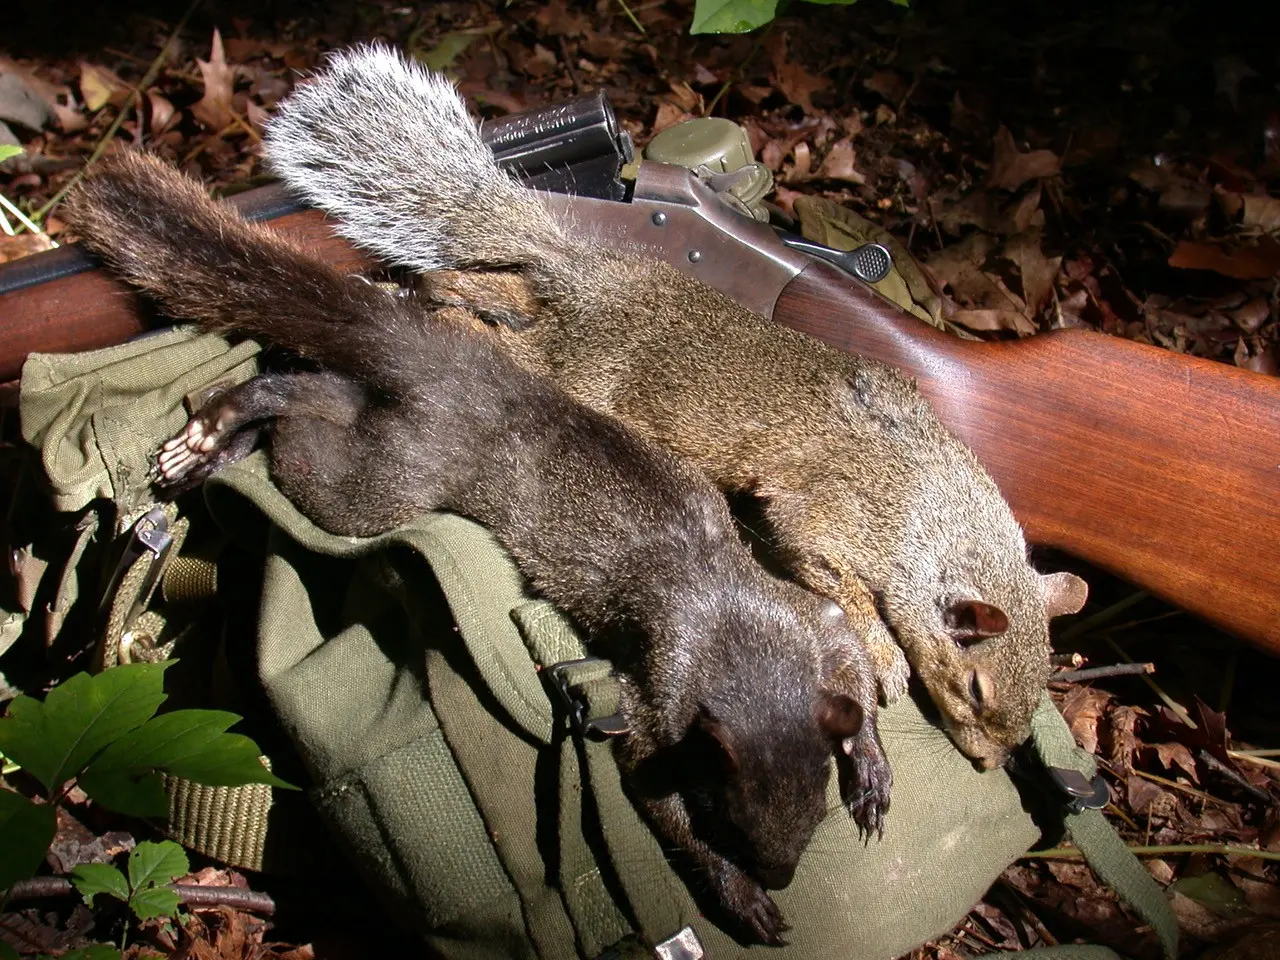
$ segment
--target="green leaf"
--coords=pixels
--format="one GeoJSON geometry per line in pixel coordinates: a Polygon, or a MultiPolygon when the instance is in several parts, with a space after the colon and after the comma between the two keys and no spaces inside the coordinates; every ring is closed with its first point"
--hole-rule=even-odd
{"type": "Polygon", "coordinates": [[[1183,877],[1170,886],[1170,890],[1175,891],[1198,902],[1217,915],[1227,918],[1235,918],[1249,916],[1252,912],[1247,905],[1244,893],[1227,879],[1214,871],[1199,876],[1183,877]]]}
{"type": "Polygon", "coordinates": [[[93,907],[93,898],[100,893],[105,893],[123,902],[127,902],[129,898],[129,885],[123,873],[111,864],[103,863],[89,863],[78,865],[71,870],[71,881],[84,898],[87,905],[93,907]]]}
{"type": "Polygon", "coordinates": [[[104,747],[146,722],[166,698],[162,689],[163,673],[170,663],[121,665],[97,675],[77,674],[54,688],[43,703],[24,696],[13,699],[8,716],[0,720],[0,750],[38,779],[51,793],[74,776],[104,747]]]}
{"type": "Polygon", "coordinates": [[[12,791],[0,789],[0,890],[6,889],[17,881],[30,877],[40,865],[55,835],[56,827],[56,810],[48,804],[38,804],[12,791]]]}
{"type": "Polygon", "coordinates": [[[164,884],[189,872],[189,862],[183,847],[172,841],[159,842],[143,841],[130,854],[128,864],[129,883],[135,894],[155,884],[164,884]]]}
{"type": "Polygon", "coordinates": [[[84,772],[79,783],[91,796],[102,778],[126,775],[136,779],[151,771],[160,770],[201,784],[213,786],[237,786],[249,783],[264,783],[286,788],[293,787],[269,772],[260,761],[260,750],[250,738],[223,732],[241,719],[233,713],[205,710],[180,710],[153,718],[104,750],[84,772]]]}
{"type": "MultiPolygon", "coordinates": [[[[122,960],[120,951],[112,946],[98,944],[70,951],[62,955],[57,960],[122,960]]],[[[39,960],[46,960],[44,956],[39,960]]],[[[50,957],[48,960],[56,960],[50,957]]]]}
{"type": "Polygon", "coordinates": [[[0,940],[0,960],[22,960],[16,950],[3,940],[0,940]]]}
{"type": "Polygon", "coordinates": [[[181,901],[178,893],[165,887],[153,887],[135,894],[129,901],[129,906],[140,920],[162,917],[173,917],[177,912],[181,901]]]}
{"type": "Polygon", "coordinates": [[[12,157],[17,156],[23,153],[23,147],[11,144],[0,144],[0,163],[12,157]]]}
{"type": "Polygon", "coordinates": [[[746,33],[767,23],[774,18],[778,0],[697,0],[690,32],[694,34],[707,33],[746,33]]]}
{"type": "Polygon", "coordinates": [[[169,813],[169,801],[160,773],[146,772],[139,774],[127,771],[99,771],[92,765],[83,772],[78,782],[88,795],[103,807],[129,816],[162,818],[169,813]]]}
{"type": "Polygon", "coordinates": [[[473,30],[450,31],[442,35],[435,47],[425,53],[419,54],[416,58],[431,70],[441,72],[452,65],[468,48],[480,34],[473,30]]]}

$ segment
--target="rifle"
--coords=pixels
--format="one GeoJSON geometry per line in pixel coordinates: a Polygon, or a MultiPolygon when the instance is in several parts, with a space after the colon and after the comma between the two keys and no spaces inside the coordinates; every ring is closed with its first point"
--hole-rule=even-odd
{"type": "MultiPolygon", "coordinates": [[[[658,257],[715,287],[744,306],[844,350],[889,363],[915,378],[945,424],[970,447],[997,482],[1033,544],[1066,550],[1274,653],[1280,653],[1280,380],[1088,331],[1058,331],[1013,342],[972,342],[949,336],[910,317],[863,282],[884,249],[842,253],[794,238],[747,214],[721,153],[682,166],[635,159],[602,94],[487,124],[483,132],[501,162],[602,242],[625,252],[658,257]]],[[[0,382],[17,375],[28,353],[88,350],[117,343],[147,330],[146,311],[132,293],[102,274],[88,256],[71,246],[0,266],[0,382]]],[[[359,272],[375,265],[332,233],[321,214],[303,208],[276,184],[234,196],[230,202],[248,219],[267,221],[340,269],[359,272]]]]}

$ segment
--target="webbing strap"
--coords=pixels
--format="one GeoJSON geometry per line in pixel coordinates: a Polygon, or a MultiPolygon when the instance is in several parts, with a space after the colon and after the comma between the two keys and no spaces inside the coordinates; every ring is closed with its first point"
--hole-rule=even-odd
{"type": "MultiPolygon", "coordinates": [[[[1051,947],[1042,947],[1019,951],[1016,960],[1121,960],[1120,956],[1108,947],[1086,944],[1068,944],[1051,947]]],[[[1001,953],[985,955],[986,960],[994,960],[998,957],[1006,959],[1009,955],[1006,951],[1001,953]]]]}
{"type": "MultiPolygon", "coordinates": [[[[1097,876],[1137,912],[1158,934],[1166,960],[1175,960],[1178,950],[1178,931],[1176,918],[1163,891],[1124,843],[1099,810],[1086,809],[1077,813],[1067,812],[1064,816],[1064,823],[1073,841],[1097,876]]],[[[1094,775],[1096,767],[1093,757],[1078,747],[1069,728],[1050,699],[1045,695],[1032,719],[1032,741],[1037,754],[1045,766],[1076,770],[1088,778],[1094,775]]]]}
{"type": "MultiPolygon", "coordinates": [[[[191,627],[175,632],[164,616],[147,608],[155,592],[175,564],[189,528],[189,520],[177,516],[177,507],[170,502],[145,512],[129,531],[121,564],[104,600],[105,621],[97,652],[97,669],[107,669],[124,662],[164,660],[191,627]]],[[[166,775],[162,778],[169,801],[169,817],[162,831],[183,846],[233,866],[261,871],[272,793],[269,785],[209,786],[166,775]]]]}
{"type": "MultiPolygon", "coordinates": [[[[201,785],[188,780],[167,775],[162,778],[169,801],[169,816],[163,832],[182,845],[227,864],[255,871],[261,871],[269,814],[273,803],[272,788],[265,784],[252,784],[234,787],[201,785]]],[[[267,757],[262,757],[264,764],[270,769],[267,757]]]]}
{"type": "Polygon", "coordinates": [[[555,627],[563,620],[530,616],[527,610],[521,619],[522,633],[534,659],[543,665],[549,694],[568,714],[568,729],[561,743],[560,790],[560,821],[561,869],[565,901],[588,957],[611,951],[616,955],[653,956],[625,935],[635,928],[650,942],[662,942],[675,935],[693,919],[690,903],[657,841],[626,796],[608,738],[599,733],[620,710],[620,684],[607,661],[583,656],[582,642],[571,633],[555,627]],[[600,854],[605,853],[627,900],[625,919],[597,865],[600,854]],[[596,832],[588,820],[587,791],[607,851],[593,849],[590,839],[596,832]]]}

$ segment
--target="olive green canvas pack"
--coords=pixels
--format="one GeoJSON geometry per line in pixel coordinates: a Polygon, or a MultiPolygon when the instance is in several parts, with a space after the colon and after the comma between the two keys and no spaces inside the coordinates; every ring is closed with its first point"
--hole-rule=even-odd
{"type": "MultiPolygon", "coordinates": [[[[309,772],[308,796],[330,831],[311,842],[338,845],[395,918],[416,930],[438,955],[457,958],[730,957],[757,955],[889,960],[952,928],[1003,870],[1040,836],[1022,797],[1005,771],[979,773],[908,699],[881,713],[881,731],[896,778],[884,839],[863,844],[830,783],[831,814],[816,834],[790,887],[774,895],[792,927],[787,949],[743,948],[706,918],[623,793],[608,741],[584,736],[568,717],[577,709],[585,720],[611,713],[617,697],[606,663],[591,660],[573,626],[548,604],[527,595],[517,569],[487,531],[460,517],[435,513],[376,538],[334,537],[309,524],[271,484],[259,453],[210,480],[192,523],[208,525],[261,564],[261,591],[223,590],[224,570],[217,570],[221,605],[233,622],[255,624],[256,674],[278,724],[309,772]],[[550,667],[560,664],[566,695],[543,681],[550,667]]],[[[112,500],[117,536],[153,505],[146,477],[153,449],[186,422],[184,400],[214,382],[239,382],[256,372],[255,347],[177,328],[124,346],[76,356],[32,356],[24,370],[21,402],[24,437],[37,448],[59,510],[73,512],[112,500]]],[[[1095,810],[1066,817],[1074,836],[1109,851],[1112,881],[1172,945],[1163,896],[1095,810]]],[[[1047,703],[1037,723],[1042,755],[1092,776],[1091,760],[1076,748],[1056,712],[1047,703]]],[[[165,612],[161,589],[143,606],[165,612]]],[[[246,685],[254,664],[231,665],[246,685]]],[[[1094,948],[1075,948],[1067,956],[1095,956],[1094,948]]]]}

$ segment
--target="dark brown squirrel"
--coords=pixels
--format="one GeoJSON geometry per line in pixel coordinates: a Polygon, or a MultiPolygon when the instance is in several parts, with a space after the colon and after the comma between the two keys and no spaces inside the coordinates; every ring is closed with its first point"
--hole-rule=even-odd
{"type": "Polygon", "coordinates": [[[477,292],[488,281],[462,276],[427,278],[428,291],[493,314],[503,347],[528,368],[547,374],[588,406],[606,412],[699,465],[719,487],[758,496],[788,570],[804,584],[841,604],[867,642],[884,700],[891,701],[906,691],[910,661],[958,746],[985,768],[1001,765],[1026,736],[1050,671],[1049,618],[1080,609],[1088,589],[1072,574],[1039,575],[1030,564],[1023,534],[995,484],[970,452],[943,427],[913,384],[888,366],[841,352],[756,315],[661,261],[610,252],[554,218],[535,196],[498,168],[451,83],[387,48],[372,45],[338,53],[319,75],[287,97],[266,130],[267,161],[297,194],[336,218],[339,233],[385,260],[417,271],[510,270],[526,288],[500,304],[512,285],[477,292]]]}
{"type": "Polygon", "coordinates": [[[316,370],[264,373],[213,398],[158,455],[161,482],[172,491],[186,489],[250,450],[264,430],[270,434],[270,471],[281,490],[317,525],[339,535],[377,535],[431,509],[455,510],[489,527],[516,560],[530,584],[584,627],[592,646],[613,659],[622,684],[622,714],[630,729],[615,751],[628,788],[665,843],[681,853],[744,935],[777,945],[786,924],[765,889],[786,887],[825,807],[832,749],[852,742],[852,762],[842,763],[841,787],[863,829],[881,830],[891,778],[875,730],[874,682],[867,673],[860,701],[825,689],[827,651],[856,643],[837,605],[765,573],[739,538],[723,498],[697,470],[506,358],[491,338],[435,317],[359,277],[344,277],[263,226],[249,224],[208,198],[198,184],[152,157],[127,153],[103,162],[70,199],[67,215],[74,228],[115,273],[154,297],[172,317],[195,320],[205,329],[255,337],[294,352],[316,370]]]}

